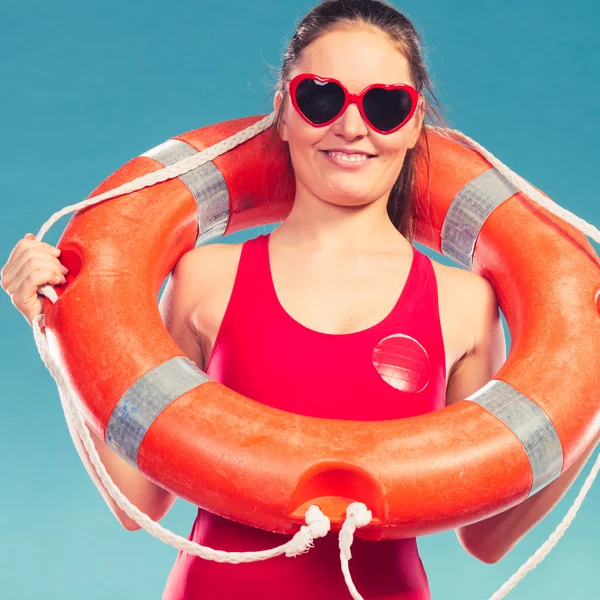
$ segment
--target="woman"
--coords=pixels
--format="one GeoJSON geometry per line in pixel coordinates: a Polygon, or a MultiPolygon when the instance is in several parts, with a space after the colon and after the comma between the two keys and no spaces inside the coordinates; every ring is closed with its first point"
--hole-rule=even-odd
{"type": "MultiPolygon", "coordinates": [[[[479,389],[495,374],[505,360],[505,343],[494,290],[486,280],[466,270],[440,265],[412,247],[414,182],[417,146],[426,114],[432,121],[438,114],[424,96],[425,91],[436,104],[422,56],[419,36],[407,18],[383,2],[326,0],[313,9],[300,23],[286,51],[274,103],[278,118],[276,132],[288,145],[297,188],[292,212],[272,234],[239,244],[215,244],[194,249],[181,258],[171,277],[160,304],[166,327],[183,351],[214,379],[256,400],[294,412],[343,419],[379,419],[400,418],[443,408],[479,389]],[[362,108],[356,98],[337,114],[330,103],[343,98],[342,86],[355,95],[374,84],[396,84],[388,111],[377,113],[381,100],[368,95],[362,108]],[[390,338],[408,343],[383,361],[378,353],[390,338]]],[[[200,598],[349,598],[340,570],[336,535],[328,535],[302,556],[238,565],[215,563],[179,552],[162,598],[169,600],[200,598]]],[[[364,598],[429,599],[427,580],[414,538],[371,543],[357,538],[352,548],[352,575],[364,598]]],[[[58,250],[29,236],[17,244],[2,272],[2,285],[29,323],[43,310],[37,287],[65,282],[58,250]]],[[[495,562],[544,515],[530,503],[528,521],[518,507],[490,519],[456,531],[465,549],[484,562],[495,562]]],[[[129,500],[155,520],[163,518],[176,497],[144,477],[92,434],[100,456],[111,476],[129,500]]],[[[289,537],[237,524],[200,510],[189,539],[219,549],[245,551],[274,547],[289,537]]],[[[112,510],[126,529],[140,529],[113,503],[112,510]]],[[[578,473],[572,473],[561,494],[578,473]]],[[[90,475],[97,480],[95,470],[88,464],[90,475]]]]}

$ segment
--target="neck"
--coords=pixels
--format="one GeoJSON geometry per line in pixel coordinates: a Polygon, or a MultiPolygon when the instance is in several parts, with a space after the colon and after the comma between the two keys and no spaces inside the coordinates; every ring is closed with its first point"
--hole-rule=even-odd
{"type": "Polygon", "coordinates": [[[285,245],[293,246],[297,249],[354,252],[366,252],[389,251],[395,248],[401,249],[407,242],[391,221],[387,213],[387,195],[378,200],[358,206],[339,205],[324,201],[311,194],[305,189],[297,188],[296,196],[290,213],[278,228],[275,236],[279,242],[285,245]]]}

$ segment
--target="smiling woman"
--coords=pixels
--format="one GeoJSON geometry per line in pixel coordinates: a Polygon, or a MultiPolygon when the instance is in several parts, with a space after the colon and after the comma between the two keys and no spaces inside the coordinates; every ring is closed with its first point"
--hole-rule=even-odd
{"type": "MultiPolygon", "coordinates": [[[[408,19],[385,2],[327,1],[317,6],[300,22],[285,52],[273,106],[277,114],[271,147],[283,140],[289,151],[288,171],[295,187],[292,209],[275,232],[241,244],[199,248],[179,263],[164,301],[170,305],[193,304],[194,337],[202,348],[203,368],[214,379],[262,403],[301,414],[333,418],[373,420],[405,417],[443,408],[451,373],[474,349],[474,324],[486,323],[484,335],[493,334],[492,351],[470,365],[471,392],[496,372],[505,359],[503,334],[493,290],[484,279],[470,272],[437,264],[411,246],[414,234],[417,163],[429,149],[423,123],[443,124],[421,52],[420,38],[408,19]],[[310,364],[310,379],[301,385],[299,375],[310,364]],[[246,339],[256,340],[249,355],[246,339]]],[[[339,550],[335,536],[319,540],[313,551],[290,560],[280,556],[270,561],[243,565],[214,564],[181,551],[170,574],[164,600],[242,597],[250,587],[261,585],[260,598],[348,598],[348,591],[338,568],[339,550]]],[[[352,548],[354,581],[366,598],[428,599],[430,590],[414,537],[376,542],[357,539],[352,548]]],[[[261,550],[285,543],[285,536],[233,522],[200,509],[189,539],[206,546],[233,551],[261,550]]],[[[463,366],[460,393],[467,392],[463,366]]]]}

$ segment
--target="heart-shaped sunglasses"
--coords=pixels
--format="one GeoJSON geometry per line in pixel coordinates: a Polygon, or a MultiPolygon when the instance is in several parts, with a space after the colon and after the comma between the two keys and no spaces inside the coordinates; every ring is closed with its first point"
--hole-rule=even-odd
{"type": "Polygon", "coordinates": [[[305,73],[296,76],[288,82],[290,96],[293,106],[304,119],[313,126],[320,127],[328,125],[337,119],[351,103],[356,103],[364,120],[378,133],[389,134],[399,129],[411,119],[418,105],[420,94],[409,84],[373,84],[367,87],[359,94],[351,94],[338,80],[305,73]]]}

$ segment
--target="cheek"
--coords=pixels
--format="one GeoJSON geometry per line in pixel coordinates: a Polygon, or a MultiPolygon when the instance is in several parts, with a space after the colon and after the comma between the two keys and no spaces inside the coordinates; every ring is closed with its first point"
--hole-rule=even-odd
{"type": "Polygon", "coordinates": [[[379,136],[378,142],[376,147],[379,155],[383,159],[382,163],[386,165],[386,169],[399,173],[403,165],[408,146],[410,135],[410,130],[396,132],[387,136],[379,136]]]}
{"type": "Polygon", "coordinates": [[[323,139],[324,128],[319,128],[313,127],[303,121],[298,122],[298,119],[293,119],[288,122],[288,142],[291,156],[297,169],[300,170],[306,165],[307,161],[314,161],[318,151],[316,149],[323,139]]]}
{"type": "Polygon", "coordinates": [[[401,172],[404,164],[407,146],[403,145],[399,147],[395,146],[388,147],[380,156],[379,174],[376,178],[377,184],[377,193],[382,193],[391,189],[401,172]]]}
{"type": "Polygon", "coordinates": [[[290,144],[294,144],[301,152],[310,151],[314,145],[319,143],[323,138],[323,130],[327,128],[320,128],[314,127],[304,121],[299,117],[297,116],[289,121],[288,129],[288,133],[290,144]]]}
{"type": "Polygon", "coordinates": [[[410,141],[412,128],[410,125],[406,125],[397,131],[388,135],[377,134],[376,141],[376,148],[378,148],[381,154],[396,155],[404,155],[410,141]]]}
{"type": "Polygon", "coordinates": [[[294,144],[300,147],[314,143],[313,139],[318,139],[320,134],[320,129],[312,126],[303,119],[293,107],[290,103],[286,106],[285,117],[288,140],[291,144],[294,144]]]}

